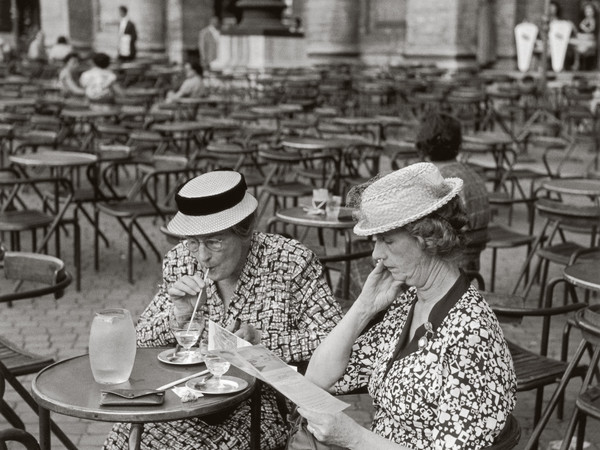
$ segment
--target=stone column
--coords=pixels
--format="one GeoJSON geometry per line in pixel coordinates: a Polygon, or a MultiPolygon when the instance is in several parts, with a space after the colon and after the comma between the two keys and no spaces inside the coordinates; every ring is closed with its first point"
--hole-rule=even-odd
{"type": "Polygon", "coordinates": [[[138,38],[137,43],[138,56],[142,56],[150,54],[164,53],[166,50],[166,41],[165,43],[167,23],[166,4],[165,0],[130,0],[128,4],[129,10],[129,15],[136,26],[138,38]]]}
{"type": "Polygon", "coordinates": [[[303,21],[307,45],[307,52],[310,59],[318,61],[337,60],[343,58],[356,58],[359,53],[359,9],[357,0],[305,0],[304,7],[304,17],[303,21]]]}
{"type": "Polygon", "coordinates": [[[448,66],[455,66],[475,63],[475,59],[477,39],[477,3],[472,0],[407,0],[407,21],[406,44],[404,54],[406,58],[448,66]]]}
{"type": "Polygon", "coordinates": [[[184,58],[183,31],[183,7],[182,0],[166,0],[166,23],[166,49],[169,60],[175,62],[179,63],[183,62],[184,58]]]}
{"type": "Polygon", "coordinates": [[[495,12],[496,46],[497,60],[495,67],[509,68],[514,69],[516,64],[516,51],[514,29],[517,24],[522,20],[519,17],[519,9],[518,0],[497,0],[494,2],[495,12]]]}
{"type": "Polygon", "coordinates": [[[92,0],[68,0],[68,10],[69,30],[68,35],[75,50],[84,53],[89,52],[93,49],[94,35],[94,30],[93,9],[92,0]]]}

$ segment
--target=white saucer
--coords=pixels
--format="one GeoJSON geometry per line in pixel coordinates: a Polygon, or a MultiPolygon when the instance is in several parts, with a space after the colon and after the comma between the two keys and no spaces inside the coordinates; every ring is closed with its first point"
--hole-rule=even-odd
{"type": "Polygon", "coordinates": [[[181,350],[178,355],[174,357],[175,349],[169,349],[162,352],[158,354],[158,360],[166,364],[183,366],[199,364],[204,362],[203,358],[198,351],[193,351],[192,357],[183,356],[179,356],[182,352],[181,350]]]}

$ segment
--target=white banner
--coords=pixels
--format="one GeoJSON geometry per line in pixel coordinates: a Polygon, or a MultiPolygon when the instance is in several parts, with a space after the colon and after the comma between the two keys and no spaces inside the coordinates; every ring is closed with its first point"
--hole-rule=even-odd
{"type": "Polygon", "coordinates": [[[515,35],[517,54],[517,59],[518,69],[522,72],[528,71],[530,67],[536,40],[538,33],[538,26],[529,22],[522,22],[515,27],[515,35]]]}

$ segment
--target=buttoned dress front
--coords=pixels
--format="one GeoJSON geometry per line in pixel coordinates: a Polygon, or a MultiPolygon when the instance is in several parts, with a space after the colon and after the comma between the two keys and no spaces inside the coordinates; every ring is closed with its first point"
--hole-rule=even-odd
{"type": "Polygon", "coordinates": [[[382,320],[358,338],[354,345],[346,372],[334,386],[334,392],[341,394],[366,386],[373,400],[375,410],[372,431],[392,441],[412,449],[478,449],[490,445],[502,429],[515,404],[516,380],[511,357],[496,317],[478,291],[462,276],[451,292],[435,305],[428,319],[433,325],[433,333],[426,332],[423,326],[417,329],[413,339],[408,342],[408,334],[414,304],[417,300],[415,288],[411,288],[397,298],[388,310],[382,320]],[[397,344],[403,340],[409,343],[402,347],[397,344]]]}

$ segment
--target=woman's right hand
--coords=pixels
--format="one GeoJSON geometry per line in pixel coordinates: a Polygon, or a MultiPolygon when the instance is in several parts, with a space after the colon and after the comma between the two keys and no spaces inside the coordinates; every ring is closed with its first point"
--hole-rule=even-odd
{"type": "Polygon", "coordinates": [[[192,276],[186,275],[181,278],[168,289],[168,293],[174,305],[174,313],[176,318],[180,317],[191,316],[198,295],[204,288],[205,284],[200,273],[197,273],[192,276]]]}
{"type": "Polygon", "coordinates": [[[375,314],[389,306],[400,293],[402,282],[394,280],[392,275],[380,260],[376,265],[372,272],[369,274],[361,292],[355,303],[360,305],[371,314],[375,314]]]}

